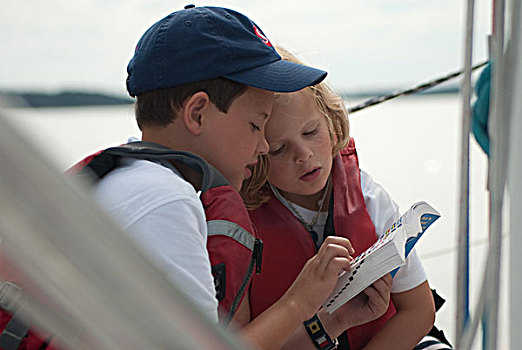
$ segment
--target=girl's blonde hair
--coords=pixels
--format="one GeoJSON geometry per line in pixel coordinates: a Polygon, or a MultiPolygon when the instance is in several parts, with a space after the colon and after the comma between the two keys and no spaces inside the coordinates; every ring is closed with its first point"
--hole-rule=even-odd
{"type": "MultiPolygon", "coordinates": [[[[332,154],[334,155],[347,146],[349,139],[349,127],[348,114],[342,98],[333,91],[324,81],[314,86],[308,87],[314,100],[319,112],[326,118],[332,144],[332,154]]],[[[244,181],[240,193],[247,208],[250,210],[256,209],[268,200],[267,191],[269,191],[268,182],[269,161],[267,155],[259,156],[258,162],[253,170],[252,176],[244,181]]],[[[287,50],[279,46],[276,49],[283,59],[294,63],[303,64],[297,57],[287,50]]]]}

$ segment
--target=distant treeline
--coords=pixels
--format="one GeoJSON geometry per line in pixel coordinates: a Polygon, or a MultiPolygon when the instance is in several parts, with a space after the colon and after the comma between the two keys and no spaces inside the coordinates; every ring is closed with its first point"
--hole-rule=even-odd
{"type": "MultiPolygon", "coordinates": [[[[90,106],[119,105],[131,104],[135,101],[129,97],[112,95],[103,93],[72,91],[67,91],[56,93],[26,92],[4,91],[0,91],[0,105],[15,107],[31,107],[35,108],[48,107],[67,107],[90,106]]],[[[381,96],[389,94],[392,90],[376,90],[374,91],[346,92],[338,92],[344,99],[381,96]]],[[[423,91],[417,94],[451,94],[458,93],[458,87],[448,87],[446,88],[436,88],[423,91]]]]}
{"type": "Polygon", "coordinates": [[[103,93],[67,91],[56,93],[26,92],[0,91],[0,98],[4,100],[2,104],[14,107],[31,107],[35,108],[46,107],[65,107],[88,106],[119,105],[130,104],[135,101],[129,97],[115,96],[103,93]]]}

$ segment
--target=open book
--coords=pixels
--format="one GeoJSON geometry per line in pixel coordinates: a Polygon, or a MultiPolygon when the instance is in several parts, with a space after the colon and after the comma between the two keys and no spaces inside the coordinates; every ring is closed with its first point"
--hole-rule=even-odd
{"type": "Polygon", "coordinates": [[[435,209],[425,202],[421,201],[416,203],[395,222],[391,225],[381,238],[376,241],[372,246],[358,256],[352,261],[350,270],[342,273],[333,291],[323,306],[330,314],[374,282],[389,272],[394,277],[400,267],[405,264],[406,258],[415,244],[425,231],[440,215],[435,209]]]}

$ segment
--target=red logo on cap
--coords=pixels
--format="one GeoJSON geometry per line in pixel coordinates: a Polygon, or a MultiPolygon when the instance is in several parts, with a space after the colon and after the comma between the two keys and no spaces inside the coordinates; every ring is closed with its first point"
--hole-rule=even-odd
{"type": "Polygon", "coordinates": [[[271,47],[272,45],[268,38],[254,25],[254,31],[257,37],[259,37],[264,44],[271,47]]]}

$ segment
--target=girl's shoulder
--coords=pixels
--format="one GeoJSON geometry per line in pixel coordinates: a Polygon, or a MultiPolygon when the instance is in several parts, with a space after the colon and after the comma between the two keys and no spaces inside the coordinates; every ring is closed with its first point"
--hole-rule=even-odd
{"type": "Polygon", "coordinates": [[[373,179],[368,173],[361,169],[361,187],[366,207],[369,214],[376,229],[376,233],[379,234],[383,233],[387,225],[390,224],[400,216],[399,207],[387,190],[380,184],[373,179]]]}

